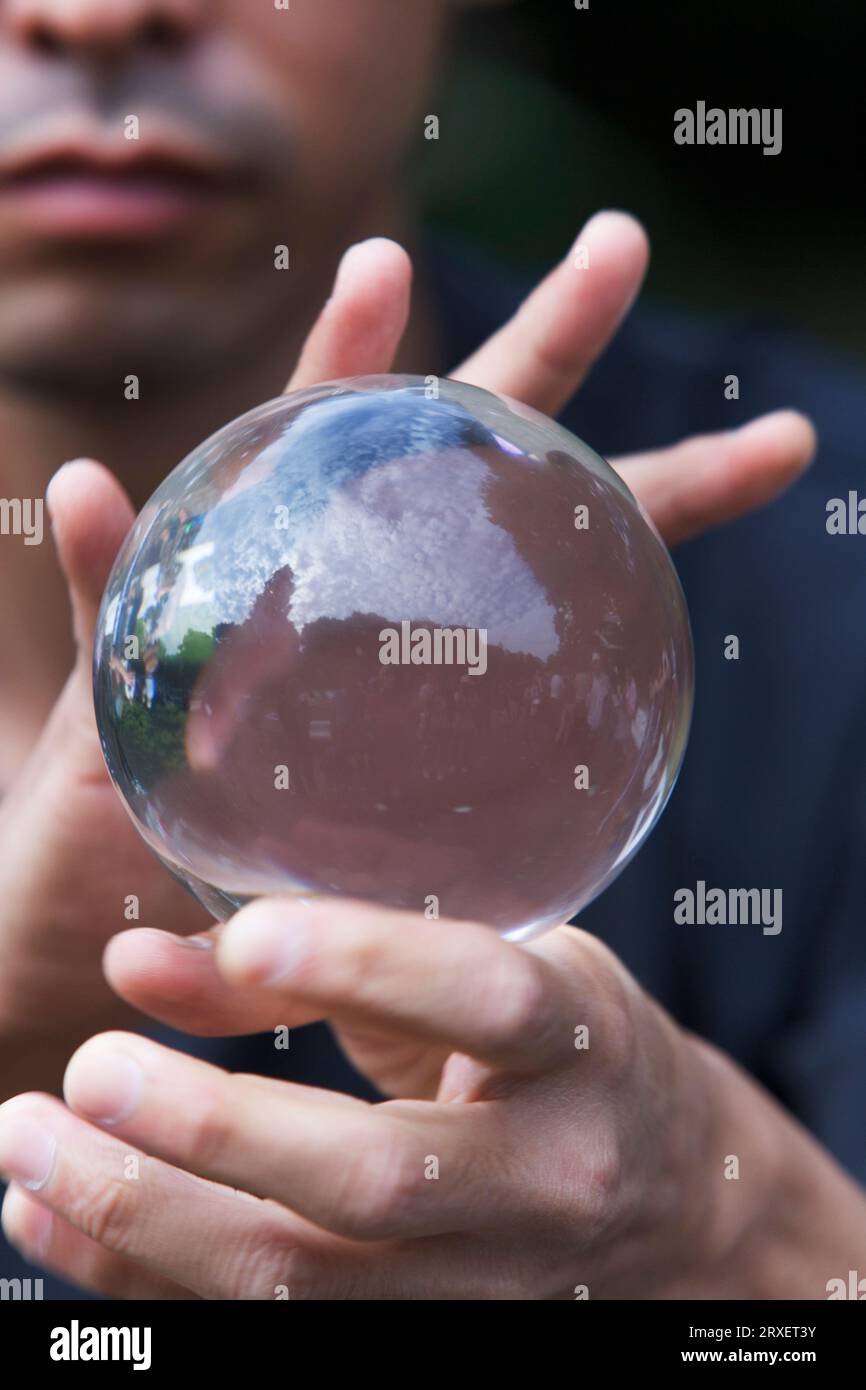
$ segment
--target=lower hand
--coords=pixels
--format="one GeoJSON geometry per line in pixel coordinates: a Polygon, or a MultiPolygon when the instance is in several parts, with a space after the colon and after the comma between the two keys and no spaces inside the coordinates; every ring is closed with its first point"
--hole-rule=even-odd
{"type": "Polygon", "coordinates": [[[102,1034],[79,1048],[66,1073],[66,1107],[49,1096],[20,1096],[0,1110],[0,1168],[13,1179],[2,1217],[7,1234],[28,1256],[93,1289],[134,1297],[278,1298],[522,1298],[627,1297],[684,1277],[717,1254],[705,1198],[714,1137],[703,1053],[645,994],[605,947],[577,929],[561,928],[524,950],[501,940],[487,928],[346,904],[272,902],[258,901],[208,938],[213,949],[194,949],[175,937],[142,930],[117,937],[106,960],[112,982],[143,1004],[152,970],[173,982],[174,1018],[208,1031],[261,1031],[329,1016],[353,1062],[399,1098],[375,1105],[341,1095],[253,1076],[233,1075],[128,1033],[102,1034]]]}

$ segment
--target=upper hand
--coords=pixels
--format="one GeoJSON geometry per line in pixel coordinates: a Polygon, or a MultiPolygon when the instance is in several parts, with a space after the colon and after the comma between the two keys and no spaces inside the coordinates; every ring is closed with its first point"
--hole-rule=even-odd
{"type": "MultiPolygon", "coordinates": [[[[128,499],[108,471],[92,461],[65,466],[52,482],[47,498],[59,554],[68,580],[78,645],[76,666],[39,744],[0,808],[0,1035],[60,1029],[96,1019],[112,1005],[97,967],[104,942],[123,925],[124,902],[131,893],[139,899],[140,920],[158,922],[168,930],[187,932],[204,923],[200,910],[159,867],[131,827],[105,772],[92,713],[90,666],[95,615],[113,559],[134,516],[128,499]]],[[[552,414],[566,403],[614,333],[638,292],[649,254],[643,229],[623,213],[602,213],[590,221],[579,237],[590,267],[580,270],[569,256],[542,281],[509,322],[451,376],[511,396],[552,414]]],[[[810,423],[792,411],[779,411],[732,432],[702,436],[614,463],[670,544],[769,500],[804,469],[815,446],[810,423]]],[[[389,371],[410,313],[411,263],[395,243],[376,238],[350,250],[332,295],[308,337],[289,390],[344,376],[389,371]]]]}

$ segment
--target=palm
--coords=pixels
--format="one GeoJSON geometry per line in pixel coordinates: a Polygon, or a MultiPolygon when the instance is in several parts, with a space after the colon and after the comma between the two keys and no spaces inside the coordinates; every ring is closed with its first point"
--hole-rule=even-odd
{"type": "Polygon", "coordinates": [[[72,708],[82,699],[74,676],[61,696],[48,729],[0,809],[0,845],[9,849],[0,856],[3,865],[0,898],[6,905],[0,938],[3,978],[10,992],[3,1014],[10,1025],[33,1017],[48,1018],[58,1032],[92,1015],[112,1019],[126,1013],[109,989],[99,967],[106,942],[128,923],[151,924],[183,935],[208,925],[207,915],[163,870],[134,829],[105,771],[94,725],[80,733],[73,766],[56,771],[55,732],[67,734],[78,718],[72,708]],[[40,833],[32,838],[32,852],[25,857],[14,852],[23,825],[39,823],[40,833]]]}

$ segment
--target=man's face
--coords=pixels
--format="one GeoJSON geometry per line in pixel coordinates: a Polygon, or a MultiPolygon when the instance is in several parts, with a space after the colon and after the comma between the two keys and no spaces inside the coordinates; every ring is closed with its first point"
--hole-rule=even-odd
{"type": "Polygon", "coordinates": [[[271,0],[0,0],[0,375],[34,383],[83,385],[138,370],[169,376],[211,369],[285,321],[305,295],[320,292],[337,251],[394,184],[404,147],[418,126],[441,23],[441,0],[292,0],[286,10],[271,0]],[[275,246],[289,247],[290,269],[275,269],[275,246]]]}

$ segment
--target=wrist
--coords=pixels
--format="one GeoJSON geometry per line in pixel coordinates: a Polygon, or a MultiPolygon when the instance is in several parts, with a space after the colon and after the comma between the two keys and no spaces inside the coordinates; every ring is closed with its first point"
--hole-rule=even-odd
{"type": "Polygon", "coordinates": [[[731,1059],[701,1038],[687,1036],[693,1067],[693,1084],[704,1098],[700,1151],[693,1165],[693,1180],[687,1196],[691,1250],[687,1279],[667,1296],[769,1298],[785,1296],[779,1285],[779,1268],[793,1258],[801,1241],[801,1225],[810,1205],[809,1183],[814,1181],[816,1156],[823,1163],[825,1157],[811,1139],[764,1090],[731,1059]]]}
{"type": "Polygon", "coordinates": [[[736,1143],[730,1121],[732,1108],[730,1067],[725,1057],[666,1017],[664,1022],[673,1033],[672,1061],[667,1082],[673,1101],[669,1116],[668,1143],[665,1150],[668,1201],[662,1216],[660,1283],[656,1296],[667,1298],[694,1297],[696,1286],[712,1280],[714,1271],[724,1265],[750,1225],[751,1214],[742,1203],[726,1201],[731,1185],[724,1175],[737,1167],[736,1143]]]}
{"type": "Polygon", "coordinates": [[[653,1039],[639,1062],[632,1093],[638,1106],[646,1104],[647,1112],[633,1159],[632,1178],[622,1187],[627,1206],[621,1209],[611,1234],[612,1259],[604,1297],[695,1298],[695,1287],[711,1280],[711,1271],[724,1262],[740,1235],[719,1203],[718,1188],[723,1178],[723,1155],[730,1152],[726,1118],[730,1104],[727,1092],[729,1082],[720,1053],[710,1056],[703,1042],[680,1028],[661,1008],[649,1001],[655,1017],[648,1033],[653,1039]]]}

